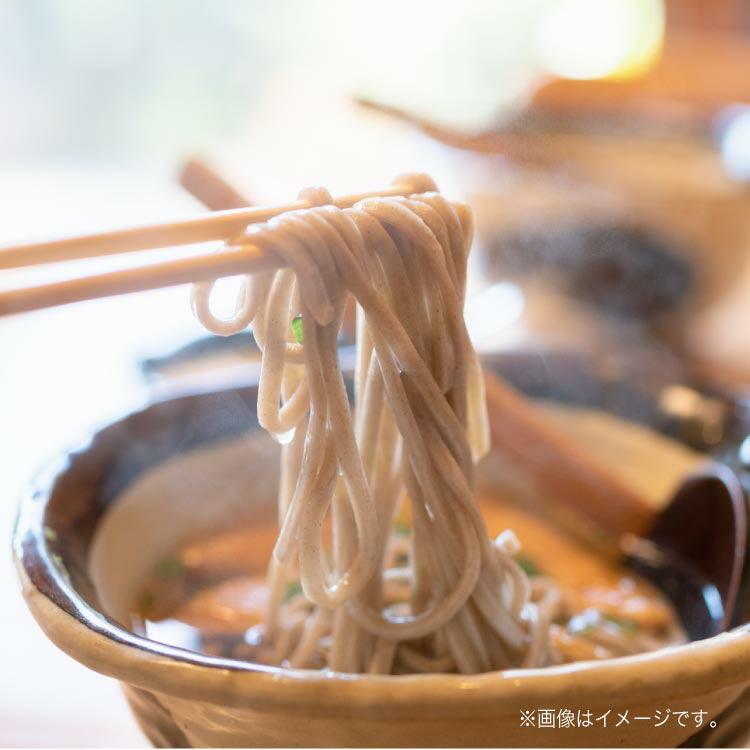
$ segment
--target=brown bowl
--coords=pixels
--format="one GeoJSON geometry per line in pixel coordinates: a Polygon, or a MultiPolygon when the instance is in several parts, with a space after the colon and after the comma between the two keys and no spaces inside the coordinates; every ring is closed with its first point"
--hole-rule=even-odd
{"type": "Polygon", "coordinates": [[[208,656],[161,644],[136,634],[127,627],[127,603],[142,574],[163,551],[200,530],[272,513],[276,465],[270,441],[255,439],[254,388],[190,395],[158,403],[102,429],[88,444],[66,456],[42,475],[22,502],[14,537],[15,557],[27,604],[49,639],[84,665],[122,681],[129,703],[146,735],[157,746],[672,746],[685,742],[715,745],[747,729],[742,693],[750,683],[750,629],[746,626],[700,642],[633,657],[532,670],[516,670],[478,675],[355,676],[273,668],[208,656]],[[592,725],[551,729],[537,724],[546,710],[558,717],[568,710],[584,725],[590,713],[592,725]],[[687,721],[634,720],[634,716],[664,716],[667,711],[704,712],[700,731],[693,712],[687,721]],[[615,728],[617,716],[626,712],[631,724],[615,728]],[[535,727],[524,726],[524,712],[533,711],[535,727]],[[609,711],[607,725],[595,720],[609,711]]]}

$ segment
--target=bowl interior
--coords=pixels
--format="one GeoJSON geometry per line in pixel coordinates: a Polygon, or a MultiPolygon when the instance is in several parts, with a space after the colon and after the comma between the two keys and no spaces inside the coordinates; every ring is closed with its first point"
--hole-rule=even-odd
{"type": "Polygon", "coordinates": [[[275,519],[276,492],[278,484],[278,446],[257,428],[252,433],[222,440],[175,456],[145,472],[123,492],[101,520],[92,541],[88,569],[98,598],[104,611],[121,625],[128,626],[133,604],[146,578],[159,562],[186,542],[202,535],[238,526],[266,525],[275,519]]]}
{"type": "MultiPolygon", "coordinates": [[[[88,570],[98,602],[108,616],[128,628],[133,604],[146,579],[158,562],[199,536],[242,526],[264,526],[275,519],[279,447],[255,424],[249,433],[221,439],[180,453],[147,469],[122,491],[100,521],[91,542],[88,570]]],[[[682,477],[701,461],[701,456],[645,428],[594,410],[544,403],[549,419],[585,445],[602,463],[613,468],[628,485],[641,488],[654,506],[659,508],[682,477]]],[[[492,453],[483,460],[479,473],[480,490],[498,498],[513,498],[510,502],[534,502],[534,488],[525,485],[499,455],[492,453]]],[[[545,515],[545,504],[536,504],[535,510],[545,515]]]]}
{"type": "MultiPolygon", "coordinates": [[[[60,588],[48,573],[50,564],[69,583],[76,595],[64,604],[68,611],[84,606],[126,626],[130,606],[146,575],[159,558],[197,534],[234,524],[266,521],[274,516],[278,445],[257,430],[254,386],[184,396],[152,405],[100,431],[89,444],[64,459],[39,478],[37,489],[21,509],[15,540],[17,554],[35,587],[54,601],[61,598],[60,588]]],[[[511,356],[492,363],[517,384],[523,383],[534,396],[550,396],[557,404],[546,407],[550,416],[579,439],[641,491],[646,490],[657,508],[681,477],[700,456],[637,425],[603,415],[601,411],[620,412],[633,401],[633,383],[610,381],[603,385],[595,372],[567,359],[533,357],[511,356]]],[[[501,486],[509,477],[499,457],[488,460],[481,473],[485,481],[501,486]]],[[[658,410],[643,408],[638,413],[643,423],[658,410]]],[[[638,392],[639,404],[645,404],[648,394],[638,392]]]]}

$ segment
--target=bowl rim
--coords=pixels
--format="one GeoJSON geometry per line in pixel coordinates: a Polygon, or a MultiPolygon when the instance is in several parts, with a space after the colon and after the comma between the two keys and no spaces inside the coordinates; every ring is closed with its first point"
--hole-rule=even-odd
{"type": "MultiPolygon", "coordinates": [[[[623,705],[625,700],[642,701],[645,694],[666,691],[673,697],[688,696],[747,683],[750,672],[750,623],[700,641],[631,656],[530,669],[515,669],[477,674],[362,675],[282,668],[205,655],[155,641],[134,633],[96,609],[77,591],[51,549],[44,524],[45,511],[52,496],[56,480],[70,470],[74,458],[91,450],[99,431],[80,448],[66,452],[42,471],[21,500],[12,540],[14,560],[28,607],[45,633],[58,647],[91,669],[144,689],[223,705],[264,707],[275,710],[310,707],[313,694],[316,713],[345,713],[355,707],[387,709],[390,715],[442,716],[448,707],[453,715],[496,715],[503,709],[517,713],[519,705],[537,705],[541,697],[549,701],[570,699],[573,685],[577,701],[584,697],[595,703],[605,696],[623,705]]],[[[150,404],[109,423],[105,430],[158,405],[185,398],[183,394],[150,404]]],[[[212,391],[189,395],[208,395],[212,391]]]]}

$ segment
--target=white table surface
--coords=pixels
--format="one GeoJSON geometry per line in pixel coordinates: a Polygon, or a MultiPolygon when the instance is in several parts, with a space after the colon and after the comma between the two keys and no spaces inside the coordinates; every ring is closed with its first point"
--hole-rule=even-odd
{"type": "MultiPolygon", "coordinates": [[[[0,320],[0,540],[6,551],[0,558],[0,601],[2,605],[0,649],[0,746],[88,746],[115,747],[148,745],[130,714],[116,682],[80,666],[50,643],[30,616],[21,597],[8,548],[17,501],[30,478],[44,461],[97,425],[144,399],[147,395],[136,365],[141,356],[167,352],[201,332],[188,309],[186,287],[93,302],[0,320]]],[[[201,209],[163,176],[110,170],[18,170],[0,171],[0,243],[35,236],[56,235],[194,214],[201,209]]],[[[10,286],[12,278],[0,274],[0,285],[10,286]]]]}

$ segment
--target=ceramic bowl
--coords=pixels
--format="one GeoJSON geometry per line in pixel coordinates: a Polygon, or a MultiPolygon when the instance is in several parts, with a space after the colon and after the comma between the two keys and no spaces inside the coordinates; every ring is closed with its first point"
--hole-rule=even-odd
{"type": "Polygon", "coordinates": [[[22,502],[14,537],[14,554],[26,601],[38,623],[55,644],[86,666],[119,680],[142,729],[155,746],[676,746],[684,742],[714,746],[740,736],[747,726],[743,693],[750,682],[750,628],[745,626],[700,642],[634,657],[532,670],[516,670],[478,675],[358,676],[278,669],[208,656],[164,645],[134,633],[128,627],[128,605],[150,565],[168,550],[197,531],[272,514],[276,464],[271,440],[260,439],[255,423],[255,389],[237,388],[183,396],[158,403],[108,426],[42,474],[22,502]],[[572,717],[574,726],[557,726],[562,717],[572,717]]]}

